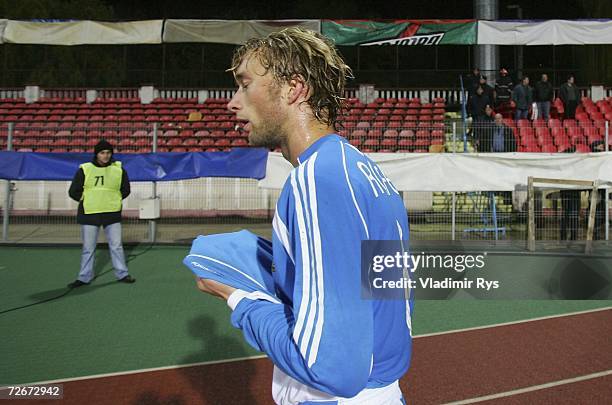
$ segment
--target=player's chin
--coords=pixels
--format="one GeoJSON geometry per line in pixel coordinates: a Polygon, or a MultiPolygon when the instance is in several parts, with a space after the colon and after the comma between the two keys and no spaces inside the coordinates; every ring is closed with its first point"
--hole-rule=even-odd
{"type": "Polygon", "coordinates": [[[279,142],[275,138],[264,136],[260,136],[253,131],[250,132],[248,137],[249,145],[255,147],[261,147],[273,149],[279,146],[279,142]]]}

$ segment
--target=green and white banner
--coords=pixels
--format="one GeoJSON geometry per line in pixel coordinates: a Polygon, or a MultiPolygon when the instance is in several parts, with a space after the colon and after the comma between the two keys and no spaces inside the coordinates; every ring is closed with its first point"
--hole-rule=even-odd
{"type": "Polygon", "coordinates": [[[345,45],[349,46],[356,45],[362,46],[383,45],[425,46],[440,45],[469,45],[476,44],[477,34],[477,20],[396,20],[389,22],[358,20],[323,20],[321,24],[322,34],[334,40],[337,45],[345,45]]]}

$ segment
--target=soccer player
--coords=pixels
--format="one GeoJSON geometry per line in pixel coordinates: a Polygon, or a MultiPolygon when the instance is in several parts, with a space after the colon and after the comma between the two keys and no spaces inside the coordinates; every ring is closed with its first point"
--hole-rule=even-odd
{"type": "Polygon", "coordinates": [[[317,33],[297,28],[289,28],[261,39],[252,39],[235,51],[231,68],[239,88],[227,106],[244,124],[252,145],[281,149],[283,155],[294,167],[279,197],[273,222],[274,299],[260,292],[250,293],[210,280],[197,278],[198,289],[225,299],[232,310],[231,323],[242,331],[247,342],[256,349],[265,352],[275,365],[272,390],[274,400],[280,404],[307,404],[323,401],[327,404],[404,404],[398,381],[409,367],[411,355],[411,322],[412,300],[376,300],[362,298],[360,266],[362,240],[408,240],[408,221],[406,211],[399,193],[377,165],[335,132],[335,125],[341,108],[344,85],[351,72],[330,41],[317,33]]]}

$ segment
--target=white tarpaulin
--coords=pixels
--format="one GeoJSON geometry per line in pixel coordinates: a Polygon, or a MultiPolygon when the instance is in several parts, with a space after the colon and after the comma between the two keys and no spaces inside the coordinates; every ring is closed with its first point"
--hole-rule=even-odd
{"type": "Polygon", "coordinates": [[[612,43],[612,20],[571,21],[567,20],[551,20],[539,22],[524,21],[488,21],[478,20],[478,33],[477,44],[515,45],[563,45],[608,44],[612,43]]]}
{"type": "Polygon", "coordinates": [[[269,34],[291,26],[296,26],[320,32],[320,20],[287,20],[265,21],[233,20],[174,20],[170,19],[165,22],[163,37],[163,42],[200,42],[234,44],[239,45],[254,37],[263,37],[269,34]]]}
{"type": "Polygon", "coordinates": [[[34,22],[9,20],[5,29],[3,39],[5,43],[30,44],[61,45],[106,44],[112,45],[125,44],[157,44],[161,43],[163,20],[157,20],[126,22],[71,21],[67,22],[34,22]]]}
{"type": "MultiPolygon", "coordinates": [[[[604,153],[574,154],[512,153],[464,154],[440,153],[435,154],[421,153],[388,153],[368,154],[372,159],[378,163],[385,174],[400,191],[443,191],[447,192],[488,191],[513,191],[517,189],[524,189],[528,177],[550,178],[607,182],[612,185],[612,152],[604,153]]],[[[292,167],[279,153],[269,153],[266,173],[266,177],[259,182],[260,187],[278,189],[282,187],[292,167]]]]}

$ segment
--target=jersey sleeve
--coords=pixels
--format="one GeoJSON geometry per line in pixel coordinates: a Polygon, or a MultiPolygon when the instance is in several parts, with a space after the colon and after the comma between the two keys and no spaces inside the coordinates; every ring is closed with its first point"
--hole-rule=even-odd
{"type": "Polygon", "coordinates": [[[352,397],[366,386],[372,368],[373,320],[371,301],[361,297],[360,262],[361,239],[366,239],[362,214],[356,207],[356,201],[342,171],[339,175],[324,166],[321,170],[314,156],[292,172],[290,179],[291,186],[290,203],[295,208],[288,219],[289,236],[295,267],[293,305],[289,306],[260,299],[252,299],[246,296],[237,305],[232,315],[232,324],[242,330],[247,341],[255,348],[266,353],[279,368],[300,382],[335,396],[352,397]]]}

